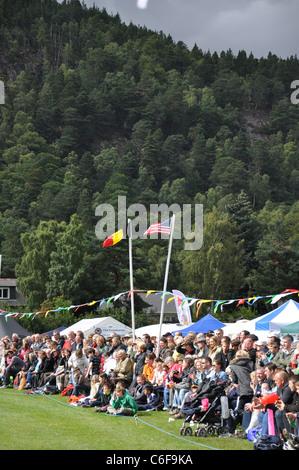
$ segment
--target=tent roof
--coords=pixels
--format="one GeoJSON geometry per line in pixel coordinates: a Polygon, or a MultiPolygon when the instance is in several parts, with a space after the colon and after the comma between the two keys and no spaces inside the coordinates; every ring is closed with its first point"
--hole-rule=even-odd
{"type": "Polygon", "coordinates": [[[1,337],[5,336],[9,336],[11,339],[12,333],[16,333],[20,336],[21,336],[25,337],[30,335],[30,332],[29,332],[18,323],[14,318],[10,317],[5,317],[5,315],[0,315],[0,335],[1,337]]]}
{"type": "Polygon", "coordinates": [[[223,328],[224,335],[227,336],[231,336],[235,334],[239,334],[241,331],[249,329],[248,328],[249,320],[245,319],[241,320],[239,320],[235,322],[231,323],[227,323],[223,328]]]}
{"type": "Polygon", "coordinates": [[[60,332],[61,335],[67,335],[71,331],[75,332],[79,330],[83,332],[85,336],[97,333],[102,334],[106,337],[110,336],[110,334],[114,332],[121,335],[129,334],[133,331],[131,328],[111,317],[101,317],[99,318],[83,319],[60,332]]]}
{"type": "Polygon", "coordinates": [[[281,306],[257,319],[255,326],[255,330],[264,330],[271,331],[276,330],[280,331],[281,327],[288,325],[295,322],[299,319],[299,304],[293,300],[289,300],[281,306]]]}
{"type": "Polygon", "coordinates": [[[299,321],[293,323],[282,327],[281,329],[281,333],[298,334],[299,334],[299,321]]]}
{"type": "MultiPolygon", "coordinates": [[[[151,336],[157,336],[157,338],[159,334],[160,324],[152,324],[147,326],[141,327],[135,330],[135,335],[137,338],[142,336],[144,334],[148,334],[151,336]]],[[[162,335],[166,334],[167,332],[171,332],[176,328],[180,327],[181,325],[177,323],[163,323],[162,326],[162,335]]]]}
{"type": "Polygon", "coordinates": [[[209,314],[208,314],[195,323],[192,324],[186,328],[176,329],[173,333],[180,330],[184,337],[188,332],[193,331],[196,333],[205,333],[210,330],[216,330],[216,329],[225,327],[226,325],[220,321],[209,314]]]}
{"type": "MultiPolygon", "coordinates": [[[[256,335],[257,336],[259,340],[266,340],[269,336],[270,332],[265,330],[260,330],[256,331],[256,327],[255,326],[256,322],[260,317],[250,320],[241,320],[234,323],[229,323],[224,327],[223,328],[224,336],[235,337],[233,336],[242,332],[240,331],[247,330],[252,334],[256,335]]],[[[279,332],[275,331],[271,333],[279,337],[279,332]]]]}
{"type": "Polygon", "coordinates": [[[65,326],[61,326],[57,328],[55,328],[53,329],[44,333],[41,333],[47,335],[52,336],[54,331],[56,331],[60,332],[66,329],[66,327],[65,326]]]}

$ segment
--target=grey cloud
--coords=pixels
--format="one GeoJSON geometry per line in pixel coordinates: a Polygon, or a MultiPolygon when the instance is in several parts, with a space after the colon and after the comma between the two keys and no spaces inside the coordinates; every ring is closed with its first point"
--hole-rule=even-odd
{"type": "Polygon", "coordinates": [[[252,52],[256,57],[267,56],[269,51],[282,57],[298,54],[299,35],[298,31],[299,5],[298,0],[158,0],[148,0],[147,9],[137,9],[137,0],[85,0],[87,6],[96,5],[99,9],[106,8],[108,12],[115,14],[119,12],[122,21],[128,24],[131,20],[135,25],[145,26],[149,29],[156,31],[163,31],[166,35],[170,34],[175,42],[182,41],[191,49],[196,43],[203,51],[219,52],[231,48],[236,55],[243,48],[248,54],[252,52]]]}

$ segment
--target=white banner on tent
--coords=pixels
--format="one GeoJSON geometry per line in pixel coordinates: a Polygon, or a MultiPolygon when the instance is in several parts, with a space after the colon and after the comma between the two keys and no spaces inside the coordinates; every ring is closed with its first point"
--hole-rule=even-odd
{"type": "Polygon", "coordinates": [[[99,317],[101,318],[84,319],[74,324],[61,332],[61,335],[67,335],[70,330],[75,332],[79,330],[83,332],[84,336],[86,337],[90,334],[101,334],[105,337],[109,337],[112,333],[116,333],[117,335],[124,336],[128,334],[132,334],[132,329],[124,324],[115,319],[111,317],[99,317]]]}
{"type": "Polygon", "coordinates": [[[119,327],[121,328],[113,326],[115,327],[103,326],[105,327],[94,327],[94,334],[98,334],[102,335],[106,338],[111,336],[112,333],[114,333],[118,335],[123,336],[126,334],[126,330],[123,329],[125,328],[119,327]]]}

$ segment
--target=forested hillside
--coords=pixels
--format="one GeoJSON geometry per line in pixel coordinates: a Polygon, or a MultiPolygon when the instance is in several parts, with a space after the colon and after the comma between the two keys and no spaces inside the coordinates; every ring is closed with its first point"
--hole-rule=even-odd
{"type": "MultiPolygon", "coordinates": [[[[290,103],[291,82],[299,77],[298,57],[280,58],[270,52],[267,57],[258,59],[242,50],[235,57],[230,50],[218,54],[200,50],[200,43],[190,50],[181,42],[175,43],[171,37],[131,24],[127,27],[118,15],[110,17],[106,11],[82,6],[78,0],[58,2],[54,0],[0,0],[0,78],[5,84],[5,105],[0,105],[0,239],[2,258],[2,277],[18,277],[20,289],[28,296],[28,309],[39,309],[43,302],[58,297],[77,304],[129,290],[127,241],[105,250],[95,235],[95,208],[102,203],[117,205],[117,196],[127,196],[127,204],[142,203],[148,208],[152,203],[204,204],[204,242],[201,251],[184,251],[183,239],[174,241],[169,278],[169,289],[179,289],[189,296],[218,300],[253,295],[277,294],[287,288],[299,288],[299,106],[290,103]]],[[[147,239],[134,242],[134,282],[136,289],[162,289],[168,242],[147,239]]]]}

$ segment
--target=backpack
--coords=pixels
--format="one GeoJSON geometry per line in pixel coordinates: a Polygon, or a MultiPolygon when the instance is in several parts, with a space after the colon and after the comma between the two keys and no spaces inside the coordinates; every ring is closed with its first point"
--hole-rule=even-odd
{"type": "Polygon", "coordinates": [[[254,450],[281,450],[283,449],[283,445],[281,440],[279,436],[273,435],[264,434],[257,438],[257,439],[254,444],[254,450]]]}
{"type": "Polygon", "coordinates": [[[46,385],[44,388],[44,393],[47,395],[52,395],[60,393],[58,391],[58,390],[55,385],[46,385]]]}

